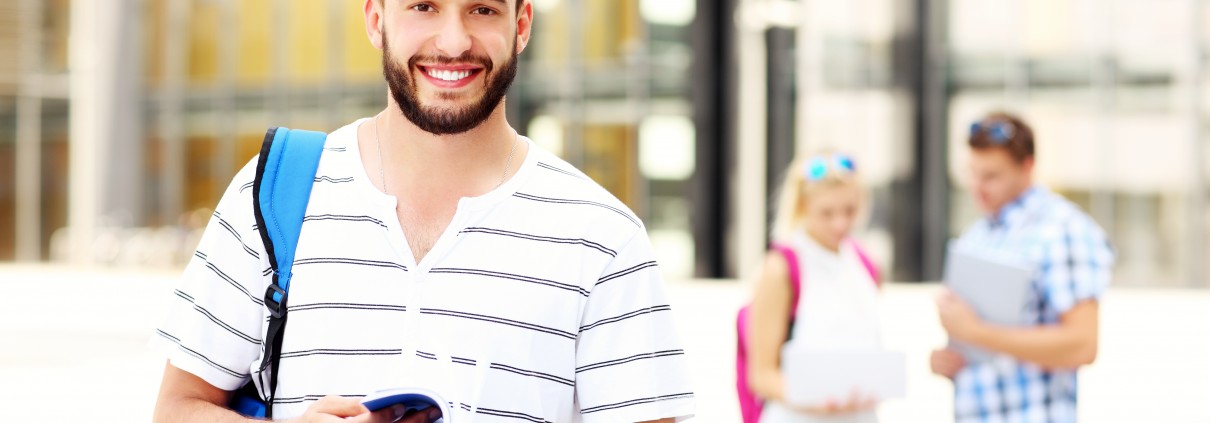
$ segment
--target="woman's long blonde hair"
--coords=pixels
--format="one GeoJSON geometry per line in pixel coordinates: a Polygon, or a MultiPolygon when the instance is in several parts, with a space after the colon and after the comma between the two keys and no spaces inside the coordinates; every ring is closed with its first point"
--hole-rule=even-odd
{"type": "MultiPolygon", "coordinates": [[[[777,193],[776,213],[771,234],[773,240],[784,241],[804,230],[804,214],[807,204],[812,196],[824,188],[840,186],[852,186],[862,192],[862,204],[867,203],[864,191],[856,169],[850,172],[839,171],[834,168],[834,160],[838,157],[852,157],[845,154],[832,151],[823,151],[798,157],[791,162],[784,175],[782,184],[777,193]],[[815,159],[822,159],[829,168],[821,179],[813,181],[807,179],[807,164],[815,159]]],[[[859,217],[858,222],[864,220],[859,217]]]]}

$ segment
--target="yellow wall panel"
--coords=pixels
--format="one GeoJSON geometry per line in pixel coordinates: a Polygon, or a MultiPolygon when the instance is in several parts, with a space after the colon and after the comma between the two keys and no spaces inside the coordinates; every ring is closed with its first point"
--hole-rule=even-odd
{"type": "MultiPolygon", "coordinates": [[[[353,81],[376,80],[381,79],[381,53],[371,45],[365,29],[363,8],[359,7],[347,7],[342,24],[343,40],[343,67],[347,80],[353,81]]],[[[356,2],[359,6],[361,2],[356,2]]]]}
{"type": "Polygon", "coordinates": [[[285,40],[287,44],[289,68],[287,72],[289,81],[298,84],[310,84],[322,82],[327,74],[327,66],[329,25],[326,0],[293,0],[289,2],[288,17],[288,36],[285,40]]]}
{"type": "Polygon", "coordinates": [[[235,2],[237,9],[237,20],[236,27],[239,34],[238,50],[237,79],[241,84],[263,84],[269,82],[272,69],[274,38],[275,27],[272,11],[272,2],[267,0],[243,0],[235,2]]]}
{"type": "Polygon", "coordinates": [[[209,84],[214,83],[218,75],[218,51],[219,19],[221,12],[217,3],[204,1],[194,1],[192,5],[190,17],[190,26],[188,70],[188,78],[191,84],[209,84]]]}

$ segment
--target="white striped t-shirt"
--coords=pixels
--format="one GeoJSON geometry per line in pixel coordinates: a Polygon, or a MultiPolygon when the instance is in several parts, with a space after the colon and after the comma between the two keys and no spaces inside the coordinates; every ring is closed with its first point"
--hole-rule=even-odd
{"type": "MultiPolygon", "coordinates": [[[[457,422],[633,422],[693,415],[694,404],[683,351],[675,336],[668,298],[643,223],[624,205],[578,170],[527,140],[530,148],[522,168],[502,186],[482,196],[462,199],[448,228],[421,263],[415,263],[395,213],[396,200],[373,187],[361,163],[356,136],[357,121],[330,134],[318,168],[293,268],[274,410],[276,419],[299,415],[316,400],[327,395],[358,397],[386,388],[419,386],[439,392],[454,405],[457,422]]],[[[257,372],[268,313],[261,300],[270,281],[270,267],[254,219],[252,200],[255,159],[240,171],[222,198],[196,252],[171,298],[170,315],[154,336],[173,364],[224,390],[235,390],[249,380],[268,379],[257,372]]]]}

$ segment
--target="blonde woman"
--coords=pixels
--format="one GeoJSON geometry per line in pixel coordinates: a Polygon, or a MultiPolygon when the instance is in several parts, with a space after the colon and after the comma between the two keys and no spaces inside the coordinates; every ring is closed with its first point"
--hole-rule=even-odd
{"type": "Polygon", "coordinates": [[[792,163],[785,178],[776,216],[773,246],[764,261],[750,311],[748,349],[748,386],[764,403],[758,421],[770,423],[847,422],[875,422],[876,399],[856,393],[847,398],[837,398],[822,404],[788,404],[785,399],[785,383],[780,365],[783,348],[835,349],[880,348],[880,335],[876,310],[879,293],[877,271],[851,236],[865,202],[865,192],[859,181],[853,158],[842,154],[819,154],[798,159],[792,163]]]}

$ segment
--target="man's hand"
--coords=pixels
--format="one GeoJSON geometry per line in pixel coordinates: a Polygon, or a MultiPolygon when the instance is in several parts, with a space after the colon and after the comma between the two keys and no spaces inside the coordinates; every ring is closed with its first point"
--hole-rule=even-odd
{"type": "Polygon", "coordinates": [[[951,338],[962,341],[970,341],[983,327],[983,322],[968,304],[947,288],[936,298],[940,323],[951,338]]]}
{"type": "Polygon", "coordinates": [[[949,349],[933,350],[930,359],[930,365],[933,373],[940,375],[953,380],[958,372],[962,370],[966,365],[965,359],[961,354],[949,349]]]}
{"type": "Polygon", "coordinates": [[[809,414],[817,416],[831,416],[855,413],[874,410],[877,406],[879,402],[875,396],[865,395],[855,390],[850,395],[848,399],[842,401],[830,400],[819,406],[805,407],[801,407],[800,410],[809,414]]]}
{"type": "Polygon", "coordinates": [[[326,396],[313,404],[300,416],[290,421],[290,423],[389,423],[393,422],[408,423],[431,423],[441,416],[440,410],[433,408],[422,411],[416,411],[405,415],[406,408],[401,405],[386,408],[372,413],[362,405],[358,399],[335,396],[326,396]]]}

